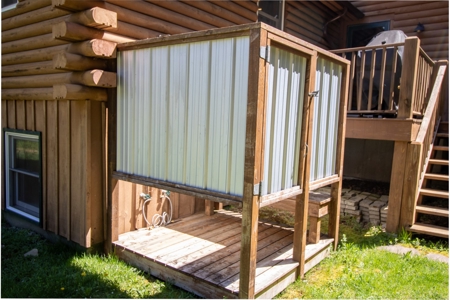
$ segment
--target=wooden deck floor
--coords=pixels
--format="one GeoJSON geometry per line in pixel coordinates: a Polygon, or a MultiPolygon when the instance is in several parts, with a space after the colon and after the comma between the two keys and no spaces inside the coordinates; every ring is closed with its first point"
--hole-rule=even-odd
{"type": "MultiPolygon", "coordinates": [[[[240,246],[241,238],[241,214],[225,211],[221,211],[211,216],[197,214],[173,223],[166,227],[155,228],[150,230],[144,229],[121,234],[115,244],[115,252],[120,258],[137,267],[157,277],[205,298],[237,298],[239,293],[240,246]]],[[[293,229],[260,222],[258,228],[258,240],[257,263],[255,287],[257,297],[271,298],[281,291],[295,280],[295,273],[298,263],[292,260],[293,236],[293,229]]],[[[310,269],[328,255],[333,239],[322,239],[319,244],[307,245],[305,271],[310,269]]]]}

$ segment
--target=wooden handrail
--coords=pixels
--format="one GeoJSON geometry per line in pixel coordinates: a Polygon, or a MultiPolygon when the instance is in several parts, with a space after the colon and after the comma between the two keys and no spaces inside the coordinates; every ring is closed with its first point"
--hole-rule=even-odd
{"type": "Polygon", "coordinates": [[[415,142],[419,143],[423,143],[428,129],[429,124],[435,110],[435,107],[438,102],[438,97],[445,74],[447,67],[448,61],[439,61],[434,65],[437,70],[436,75],[436,79],[434,80],[434,84],[429,97],[428,98],[428,104],[417,136],[415,142]]]}
{"type": "Polygon", "coordinates": [[[395,43],[382,45],[372,46],[367,46],[350,48],[338,49],[334,50],[330,50],[330,52],[337,54],[341,53],[354,52],[364,50],[370,50],[386,48],[390,48],[403,46],[406,44],[403,42],[401,43],[395,43]]]}
{"type": "Polygon", "coordinates": [[[432,89],[426,100],[428,104],[418,133],[414,141],[407,145],[406,156],[405,173],[401,203],[401,208],[399,224],[402,228],[414,224],[416,203],[420,188],[423,181],[425,168],[430,157],[436,129],[439,122],[440,115],[439,108],[439,96],[446,71],[448,62],[446,61],[438,61],[435,65],[431,79],[432,89]]]}

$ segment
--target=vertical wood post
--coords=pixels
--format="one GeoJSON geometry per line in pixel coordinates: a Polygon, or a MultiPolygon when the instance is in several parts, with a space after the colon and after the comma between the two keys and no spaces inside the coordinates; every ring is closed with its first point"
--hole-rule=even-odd
{"type": "Polygon", "coordinates": [[[422,157],[422,144],[418,143],[408,143],[407,151],[406,156],[405,173],[403,185],[403,190],[400,215],[399,226],[404,227],[412,225],[414,220],[415,214],[415,209],[419,186],[420,176],[420,165],[423,163],[421,159],[422,157]]]}
{"type": "Polygon", "coordinates": [[[386,225],[386,231],[393,233],[397,232],[399,224],[401,205],[402,196],[403,192],[403,182],[405,174],[406,153],[408,146],[408,142],[396,141],[394,146],[393,161],[392,169],[391,173],[390,186],[388,206],[388,213],[386,225]]]}
{"type": "Polygon", "coordinates": [[[315,87],[315,81],[317,65],[317,53],[315,50],[310,58],[306,74],[307,74],[306,83],[303,112],[303,120],[301,138],[301,145],[302,149],[300,153],[300,158],[301,164],[299,170],[299,180],[302,186],[302,194],[296,196],[294,232],[293,251],[293,260],[299,262],[299,266],[296,275],[298,277],[304,277],[305,267],[305,251],[307,234],[308,207],[309,195],[310,167],[310,161],[311,153],[310,148],[312,144],[313,112],[314,112],[314,97],[309,96],[310,92],[314,91],[315,87]]]}
{"type": "Polygon", "coordinates": [[[259,28],[250,31],[250,36],[248,96],[246,130],[245,158],[244,181],[242,220],[242,232],[240,258],[240,270],[239,297],[242,299],[250,299],[255,297],[255,274],[257,254],[259,195],[254,195],[254,187],[261,182],[262,167],[263,129],[264,109],[265,101],[264,97],[266,76],[265,67],[266,63],[264,59],[260,58],[260,46],[266,46],[267,42],[267,32],[259,28]]]}
{"type": "MultiPolygon", "coordinates": [[[[107,194],[106,213],[107,225],[106,232],[106,237],[104,247],[105,253],[110,253],[112,250],[112,242],[118,239],[118,223],[119,219],[118,212],[118,200],[119,187],[118,180],[113,179],[112,174],[116,169],[117,145],[117,89],[108,89],[108,100],[106,106],[106,135],[107,139],[106,143],[107,147],[106,148],[107,152],[104,153],[107,162],[106,183],[107,194]]],[[[117,64],[115,59],[109,62],[112,70],[117,71],[117,64]]]]}
{"type": "Polygon", "coordinates": [[[402,71],[400,83],[400,88],[398,108],[398,118],[412,118],[413,114],[413,110],[415,98],[418,63],[420,48],[420,40],[416,37],[408,37],[405,41],[402,71]]]}
{"type": "Polygon", "coordinates": [[[344,65],[342,68],[342,76],[340,96],[339,111],[338,139],[336,147],[336,172],[339,177],[339,181],[331,185],[331,201],[328,206],[329,210],[329,217],[328,236],[334,239],[334,250],[336,250],[338,245],[339,237],[340,206],[341,201],[342,187],[345,142],[346,120],[347,110],[346,106],[348,101],[348,93],[350,70],[350,65],[344,65]]]}
{"type": "Polygon", "coordinates": [[[214,215],[215,204],[216,203],[210,200],[204,200],[205,202],[205,214],[206,216],[210,216],[214,215]]]}

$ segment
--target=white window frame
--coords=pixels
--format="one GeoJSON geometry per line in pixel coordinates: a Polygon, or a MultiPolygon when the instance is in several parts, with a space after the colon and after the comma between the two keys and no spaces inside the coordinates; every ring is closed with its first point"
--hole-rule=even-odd
{"type": "MultiPolygon", "coordinates": [[[[6,205],[6,209],[17,214],[22,216],[35,222],[40,223],[41,219],[42,207],[42,200],[41,198],[37,213],[39,217],[34,216],[13,206],[12,207],[11,198],[10,182],[11,184],[10,170],[14,171],[14,172],[23,174],[37,178],[42,182],[42,172],[41,170],[38,175],[24,171],[13,170],[15,169],[11,165],[11,155],[13,155],[11,148],[11,141],[14,139],[20,139],[37,141],[40,146],[41,140],[41,136],[39,132],[30,132],[11,130],[5,130],[4,138],[5,162],[5,183],[6,205]]],[[[30,210],[34,210],[37,208],[35,207],[23,202],[20,204],[25,207],[30,206],[30,210]]],[[[41,147],[39,147],[39,156],[41,161],[41,147]]],[[[42,197],[42,185],[41,188],[41,192],[39,196],[42,197]]]]}
{"type": "Polygon", "coordinates": [[[16,3],[8,5],[9,6],[2,7],[2,12],[10,10],[16,8],[18,1],[16,0],[16,3]]]}

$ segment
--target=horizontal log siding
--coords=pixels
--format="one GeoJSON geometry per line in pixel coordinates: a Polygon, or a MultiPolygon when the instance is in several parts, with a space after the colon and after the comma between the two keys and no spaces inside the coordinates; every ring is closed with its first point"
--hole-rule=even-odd
{"type": "Polygon", "coordinates": [[[345,13],[342,17],[328,24],[326,28],[327,36],[324,35],[324,25],[328,22],[341,14],[345,10],[339,3],[331,1],[287,1],[285,9],[285,20],[284,31],[325,49],[336,49],[341,47],[340,33],[343,28],[343,21],[352,21],[357,18],[349,12],[345,13]]]}
{"type": "Polygon", "coordinates": [[[391,20],[391,29],[396,30],[401,30],[408,36],[417,36],[421,41],[421,46],[433,60],[448,59],[448,43],[449,29],[448,25],[449,5],[449,1],[352,1],[352,4],[365,14],[365,18],[361,19],[359,23],[364,23],[388,20],[391,20]],[[419,22],[425,26],[425,31],[419,33],[413,32],[419,22]]]}
{"type": "Polygon", "coordinates": [[[161,34],[174,34],[237,25],[256,22],[257,18],[257,7],[255,3],[249,0],[239,1],[208,1],[204,0],[194,1],[157,1],[159,0],[137,1],[105,0],[104,8],[118,12],[119,21],[159,32],[161,34]]]}

